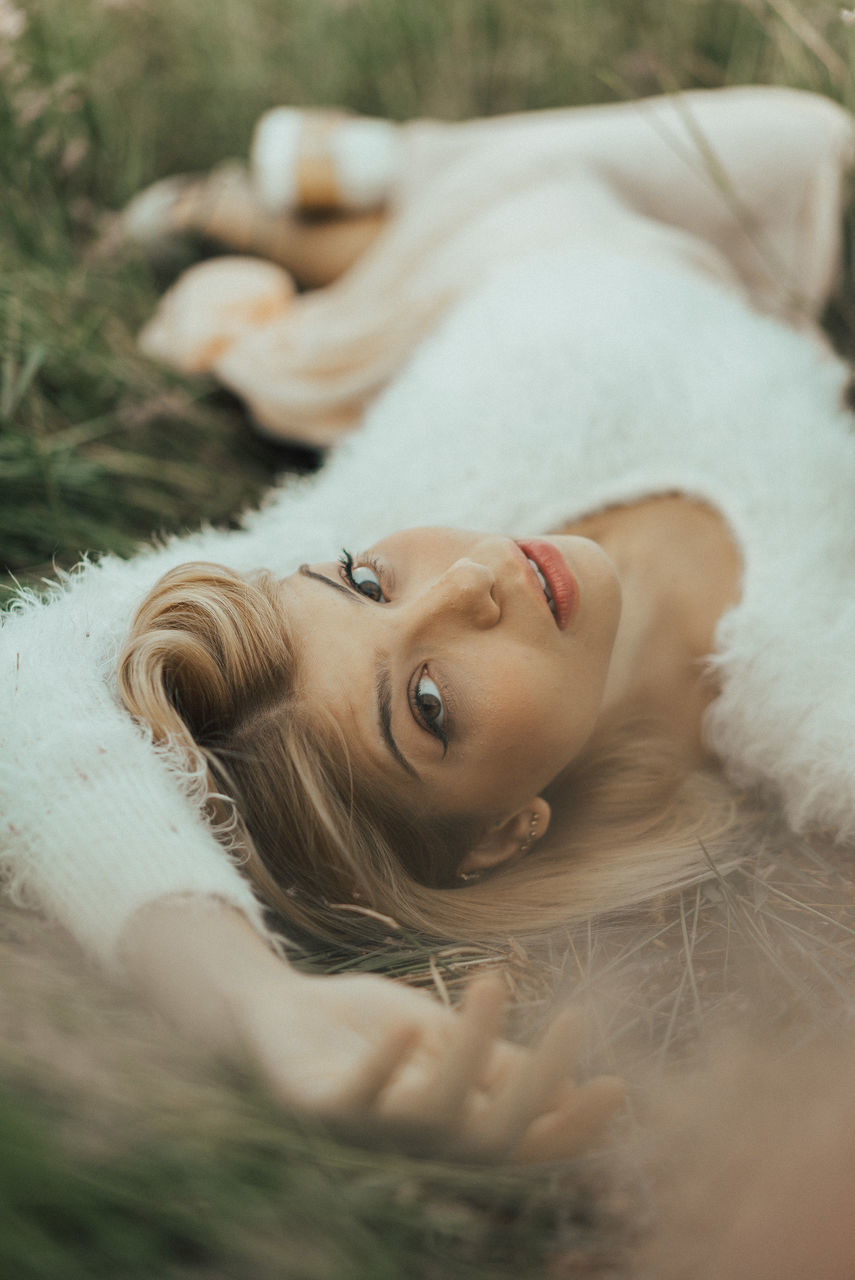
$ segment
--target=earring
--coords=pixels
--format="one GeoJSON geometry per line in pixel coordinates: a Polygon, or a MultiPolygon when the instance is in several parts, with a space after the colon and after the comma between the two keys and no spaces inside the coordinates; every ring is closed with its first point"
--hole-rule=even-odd
{"type": "Polygon", "coordinates": [[[527,854],[535,842],[536,838],[537,827],[539,823],[539,814],[532,812],[528,833],[521,843],[518,850],[519,855],[523,856],[527,854]]]}
{"type": "Polygon", "coordinates": [[[469,872],[460,870],[457,873],[457,879],[462,882],[467,883],[478,882],[481,878],[482,874],[479,870],[469,872]]]}

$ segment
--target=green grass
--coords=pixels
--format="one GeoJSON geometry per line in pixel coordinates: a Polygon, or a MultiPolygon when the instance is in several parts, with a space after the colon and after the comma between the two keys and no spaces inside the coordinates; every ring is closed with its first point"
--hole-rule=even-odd
{"type": "MultiPolygon", "coordinates": [[[[156,267],[132,252],[109,258],[92,253],[104,216],[160,175],[197,169],[244,152],[257,114],[275,103],[336,104],[400,119],[425,113],[450,118],[752,81],[813,88],[853,105],[853,27],[841,21],[839,0],[184,0],[17,0],[27,26],[16,34],[9,0],[0,4],[0,162],[0,573],[30,582],[89,551],[127,552],[152,533],[232,519],[281,470],[311,461],[258,441],[236,403],[205,381],[189,382],[147,362],[136,350],[134,337],[184,256],[156,267]]],[[[153,1021],[68,960],[71,953],[9,912],[0,921],[0,1015],[0,1275],[22,1280],[136,1276],[318,1280],[593,1275],[620,1256],[636,1199],[616,1226],[603,1167],[597,1162],[534,1174],[476,1171],[363,1150],[280,1116],[249,1081],[227,1076],[169,1043],[153,1021]]],[[[595,1000],[599,1021],[591,1057],[600,1065],[650,1064],[692,1050],[708,1008],[764,1009],[776,1028],[821,1012],[834,1026],[853,951],[846,896],[826,864],[799,853],[789,881],[777,856],[743,879],[591,936],[554,940],[525,957],[513,945],[501,951],[523,1031],[538,1025],[552,985],[595,1000]]],[[[414,941],[404,938],[377,950],[315,954],[322,968],[377,968],[410,978],[456,986],[472,960],[462,952],[431,956],[414,941]]],[[[833,310],[834,334],[850,350],[855,326],[851,269],[833,310]]]]}
{"type": "Polygon", "coordinates": [[[0,1180],[0,1269],[15,1280],[91,1280],[95,1277],[187,1277],[203,1274],[255,1278],[292,1277],[302,1280],[397,1280],[402,1275],[425,1278],[487,1274],[499,1280],[538,1275],[559,1221],[586,1216],[586,1199],[565,1182],[565,1206],[559,1213],[553,1177],[492,1176],[371,1155],[281,1123],[262,1102],[244,1094],[241,1107],[209,1114],[215,1103],[236,1096],[196,1083],[192,1116],[157,1116],[143,1134],[132,1129],[126,1146],[93,1156],[56,1143],[56,1131],[66,1117],[62,1105],[44,1098],[38,1112],[11,1088],[0,1100],[0,1137],[5,1155],[0,1180]]]}

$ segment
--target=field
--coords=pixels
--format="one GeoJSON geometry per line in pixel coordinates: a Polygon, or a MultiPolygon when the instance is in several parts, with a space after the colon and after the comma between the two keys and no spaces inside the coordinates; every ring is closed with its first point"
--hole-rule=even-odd
{"type": "MultiPolygon", "coordinates": [[[[218,0],[0,0],[0,585],[31,583],[100,549],[126,554],[152,534],[234,519],[282,469],[311,469],[316,459],[259,440],[237,403],[207,380],[187,381],[146,361],[134,341],[162,289],[201,249],[187,242],[154,264],[134,249],[103,252],[110,217],[148,182],[245,154],[254,119],[274,103],[333,104],[399,119],[425,114],[448,119],[748,82],[808,87],[852,106],[855,15],[822,0],[218,0]]],[[[650,1121],[634,1102],[606,1152],[583,1161],[536,1171],[480,1170],[372,1151],[279,1115],[249,1077],[206,1063],[80,961],[68,943],[6,906],[0,916],[0,1274],[14,1280],[95,1278],[357,1280],[666,1276],[661,1262],[640,1260],[651,1226],[650,1121]]],[[[746,872],[582,937],[559,937],[525,955],[516,941],[492,953],[431,955],[413,938],[368,953],[315,955],[317,966],[383,969],[452,992],[473,965],[503,963],[517,1004],[516,1032],[536,1030],[554,989],[594,1008],[586,1067],[624,1070],[637,1097],[652,1077],[690,1056],[724,1013],[750,1025],[761,1009],[770,1035],[788,1034],[799,1047],[841,1034],[853,951],[853,892],[829,849],[798,845],[765,814],[746,872]]],[[[843,350],[855,348],[855,285],[849,263],[826,323],[843,350]]]]}

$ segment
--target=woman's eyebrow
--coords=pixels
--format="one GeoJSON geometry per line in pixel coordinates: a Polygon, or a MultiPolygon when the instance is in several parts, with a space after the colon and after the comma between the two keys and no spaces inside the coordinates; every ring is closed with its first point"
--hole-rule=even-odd
{"type": "Polygon", "coordinates": [[[387,659],[380,654],[377,662],[375,676],[375,687],[381,731],[385,743],[396,762],[412,777],[421,782],[420,775],[403,754],[395,741],[391,727],[391,683],[387,659]]]}
{"type": "MultiPolygon", "coordinates": [[[[421,776],[404,755],[394,738],[391,727],[391,682],[387,659],[382,655],[378,658],[375,675],[375,687],[381,732],[384,742],[395,761],[414,779],[421,781],[421,776]]],[[[364,604],[371,604],[368,599],[354,592],[343,584],[311,569],[307,564],[302,564],[298,570],[301,575],[318,581],[343,593],[349,600],[364,604]]]]}
{"type": "Polygon", "coordinates": [[[342,593],[350,600],[357,603],[369,604],[370,602],[367,598],[356,593],[342,583],[330,578],[311,569],[308,564],[301,564],[298,571],[301,575],[323,583],[342,593]]]}

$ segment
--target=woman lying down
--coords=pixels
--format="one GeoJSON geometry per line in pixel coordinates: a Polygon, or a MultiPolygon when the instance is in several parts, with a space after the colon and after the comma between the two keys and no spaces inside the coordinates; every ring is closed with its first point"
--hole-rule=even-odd
{"type": "Polygon", "coordinates": [[[59,584],[46,604],[22,597],[2,629],[2,850],[9,891],[64,924],[95,957],[139,981],[162,1008],[219,1052],[249,1052],[285,1105],[413,1134],[465,1154],[543,1160],[575,1152],[597,1134],[621,1098],[617,1081],[569,1079],[571,1022],[561,1017],[534,1050],[502,1042],[500,991],[491,980],[472,986],[458,1014],[382,977],[307,977],[274,950],[264,910],[324,938],[347,935],[372,911],[436,938],[475,941],[541,932],[645,900],[733,864],[731,783],[766,786],[799,832],[823,824],[847,842],[855,835],[855,525],[855,438],[844,398],[848,375],[814,325],[836,274],[842,184],[854,144],[850,118],[831,102],[789,90],[747,88],[462,124],[396,126],[279,110],[256,133],[253,182],[236,172],[150,191],[126,216],[132,234],[208,224],[225,241],[265,250],[324,288],[295,297],[283,267],[253,258],[222,258],[193,269],[169,294],[143,337],[148,349],[188,369],[209,369],[245,397],[265,432],[333,448],[317,477],[282,485],[237,533],[202,531],[124,561],[89,562],[59,584]],[[299,222],[307,207],[337,208],[330,221],[299,222]]]}

